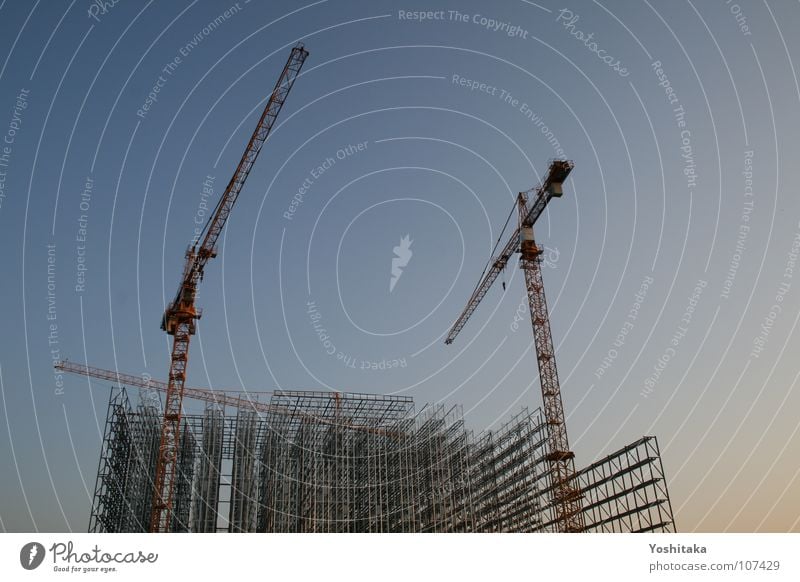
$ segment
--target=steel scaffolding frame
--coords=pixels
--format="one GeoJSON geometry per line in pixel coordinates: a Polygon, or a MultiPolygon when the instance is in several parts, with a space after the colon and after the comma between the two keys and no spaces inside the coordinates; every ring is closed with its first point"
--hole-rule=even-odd
{"type": "Polygon", "coordinates": [[[676,532],[674,520],[660,453],[656,437],[646,436],[578,472],[576,476],[584,497],[584,515],[587,532],[676,532]]]}
{"type": "Polygon", "coordinates": [[[274,393],[271,402],[283,412],[268,414],[262,424],[257,531],[304,532],[396,531],[408,518],[402,500],[410,501],[412,495],[403,485],[402,475],[409,473],[406,456],[402,451],[408,416],[413,410],[413,400],[407,397],[389,397],[347,393],[281,391],[274,393]]]}
{"type": "MultiPolygon", "coordinates": [[[[412,398],[349,393],[282,391],[271,394],[272,412],[265,415],[244,408],[229,416],[218,404],[209,404],[203,414],[184,414],[182,421],[171,532],[557,532],[557,508],[553,505],[548,426],[540,409],[530,412],[524,409],[497,430],[475,435],[466,429],[460,406],[429,405],[416,413],[412,398]]],[[[145,532],[152,498],[159,437],[159,404],[146,397],[134,410],[123,388],[111,392],[90,522],[90,532],[145,532]]],[[[586,531],[621,532],[676,531],[658,446],[655,437],[645,437],[577,472],[571,486],[581,494],[586,531]]]]}
{"type": "Polygon", "coordinates": [[[482,532],[514,532],[543,531],[542,523],[553,521],[553,508],[546,493],[552,485],[547,454],[548,435],[542,411],[538,409],[531,413],[524,409],[497,431],[484,433],[474,444],[472,485],[475,492],[476,515],[481,517],[476,529],[482,532]]]}
{"type": "Polygon", "coordinates": [[[104,444],[101,454],[95,488],[94,500],[90,520],[90,531],[124,532],[133,531],[146,531],[152,499],[160,429],[160,412],[152,399],[144,398],[133,412],[125,389],[112,389],[104,432],[104,444]]]}
{"type": "Polygon", "coordinates": [[[217,531],[219,520],[219,504],[222,473],[223,443],[226,432],[226,420],[223,409],[216,405],[209,403],[202,418],[190,417],[186,419],[185,425],[193,425],[202,437],[197,474],[194,491],[194,500],[191,531],[202,533],[213,533],[217,531]]]}

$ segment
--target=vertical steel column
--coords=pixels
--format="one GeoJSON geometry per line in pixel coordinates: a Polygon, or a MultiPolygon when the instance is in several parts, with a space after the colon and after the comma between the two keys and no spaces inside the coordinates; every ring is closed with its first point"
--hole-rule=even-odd
{"type": "Polygon", "coordinates": [[[574,484],[574,454],[569,447],[563,407],[543,282],[540,261],[541,249],[534,243],[533,226],[527,219],[529,214],[526,195],[520,192],[518,199],[520,229],[520,267],[524,273],[535,343],[545,417],[548,426],[550,450],[548,456],[553,482],[553,494],[556,507],[559,532],[579,532],[584,529],[581,511],[581,494],[574,484]]]}

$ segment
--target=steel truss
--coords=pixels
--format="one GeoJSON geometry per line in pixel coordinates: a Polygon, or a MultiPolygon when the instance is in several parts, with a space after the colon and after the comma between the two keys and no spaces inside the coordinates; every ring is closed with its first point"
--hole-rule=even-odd
{"type": "MultiPolygon", "coordinates": [[[[465,427],[461,408],[434,404],[416,412],[412,398],[347,393],[284,391],[271,394],[275,412],[264,414],[242,408],[230,416],[223,407],[209,402],[204,413],[182,415],[171,532],[557,532],[563,510],[552,492],[563,477],[553,477],[549,428],[541,410],[520,412],[498,430],[475,435],[465,427]]],[[[113,389],[110,399],[90,521],[91,532],[146,532],[154,488],[159,440],[159,406],[150,398],[133,408],[124,389],[113,389]]],[[[645,437],[577,472],[569,486],[581,496],[581,520],[588,532],[672,532],[675,528],[658,446],[655,437],[645,437]]]]}

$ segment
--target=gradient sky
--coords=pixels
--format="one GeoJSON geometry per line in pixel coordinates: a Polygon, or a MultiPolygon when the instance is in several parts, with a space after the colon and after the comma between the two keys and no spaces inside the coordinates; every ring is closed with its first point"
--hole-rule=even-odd
{"type": "Polygon", "coordinates": [[[798,434],[800,321],[800,163],[800,89],[794,64],[800,64],[800,5],[787,2],[549,2],[507,1],[371,2],[124,1],[100,12],[89,0],[54,2],[0,1],[0,140],[0,186],[0,322],[0,470],[0,530],[86,531],[109,389],[106,383],[65,376],[61,392],[52,371],[53,356],[165,379],[169,356],[168,338],[159,328],[161,312],[174,293],[196,219],[203,221],[204,182],[213,187],[212,205],[228,180],[293,44],[302,39],[311,54],[233,212],[217,259],[208,266],[198,301],[205,312],[190,351],[189,385],[254,390],[315,389],[411,395],[419,408],[428,401],[462,405],[468,425],[477,431],[499,426],[523,406],[534,408],[541,402],[522,278],[514,260],[505,273],[506,291],[497,283],[453,346],[442,342],[478,279],[519,191],[536,186],[553,157],[564,155],[576,163],[563,197],[553,201],[535,231],[549,258],[544,275],[570,437],[580,468],[646,434],[658,436],[679,531],[800,531],[800,438],[798,434]],[[410,236],[412,256],[390,293],[393,248],[410,236]],[[307,304],[312,301],[336,353],[330,356],[314,329],[307,304]],[[435,19],[414,21],[407,12],[433,10],[435,19]],[[48,291],[48,258],[55,260],[55,277],[48,291]],[[293,198],[306,180],[305,195],[291,212],[293,198]],[[203,28],[233,7],[214,30],[203,28]],[[157,83],[156,101],[143,108],[157,83]]]}

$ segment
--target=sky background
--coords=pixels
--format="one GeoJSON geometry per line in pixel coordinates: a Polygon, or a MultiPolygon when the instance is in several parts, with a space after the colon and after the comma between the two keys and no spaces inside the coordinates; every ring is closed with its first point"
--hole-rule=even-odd
{"type": "Polygon", "coordinates": [[[658,436],[678,531],[800,531],[799,423],[800,217],[800,90],[795,65],[800,64],[800,5],[788,2],[679,1],[534,3],[529,1],[321,2],[122,1],[101,11],[88,0],[56,2],[0,1],[0,140],[0,241],[2,272],[0,276],[0,531],[86,531],[108,397],[109,384],[53,375],[54,357],[166,379],[170,343],[158,325],[165,305],[173,297],[193,230],[227,183],[293,44],[301,39],[311,53],[227,223],[218,257],[208,265],[198,301],[205,312],[191,346],[188,385],[253,390],[310,389],[410,395],[418,403],[461,404],[468,426],[476,431],[499,427],[522,407],[537,408],[541,401],[522,277],[514,259],[504,274],[452,346],[442,342],[477,281],[519,192],[537,186],[553,157],[565,156],[576,163],[561,199],[554,200],[536,226],[537,241],[548,251],[544,277],[570,438],[579,468],[645,435],[658,436]],[[408,234],[413,255],[390,292],[393,249],[408,234]],[[335,352],[332,356],[314,330],[308,304],[312,301],[335,352]],[[407,12],[435,10],[439,19],[414,21],[407,12]],[[308,179],[302,201],[292,207],[293,198],[308,179]],[[203,28],[233,7],[213,30],[203,28]],[[157,100],[142,109],[157,82],[157,100]],[[48,290],[48,259],[56,262],[48,290]]]}

